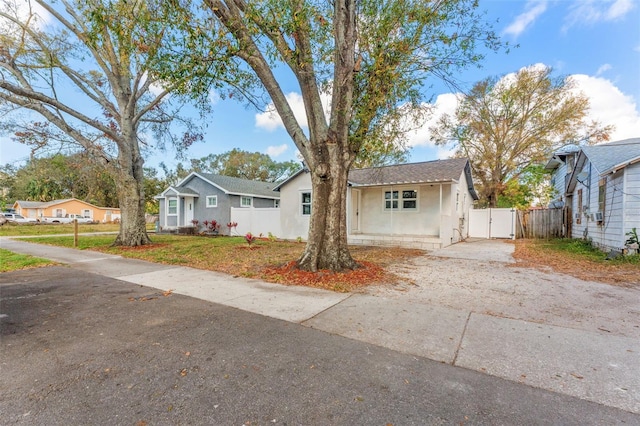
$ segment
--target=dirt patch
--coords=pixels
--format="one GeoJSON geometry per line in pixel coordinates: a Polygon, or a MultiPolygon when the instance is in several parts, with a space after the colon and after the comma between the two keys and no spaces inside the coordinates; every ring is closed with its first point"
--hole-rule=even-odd
{"type": "MultiPolygon", "coordinates": [[[[512,264],[501,262],[431,256],[427,255],[390,267],[389,271],[406,280],[387,285],[363,289],[366,293],[389,298],[402,298],[415,303],[443,306],[458,310],[603,333],[611,333],[626,336],[640,338],[640,286],[615,286],[599,282],[580,279],[569,274],[554,271],[555,262],[543,259],[522,261],[512,264]]],[[[477,246],[478,251],[492,250],[492,244],[514,244],[508,242],[488,241],[477,246]]]]}

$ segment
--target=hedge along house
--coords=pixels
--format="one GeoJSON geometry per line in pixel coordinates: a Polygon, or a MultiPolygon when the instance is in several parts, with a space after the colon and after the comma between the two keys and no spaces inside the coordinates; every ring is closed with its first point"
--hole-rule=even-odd
{"type": "MultiPolygon", "coordinates": [[[[444,247],[468,237],[467,219],[473,203],[478,197],[473,186],[470,166],[467,159],[450,159],[353,170],[349,171],[347,197],[347,231],[349,244],[399,246],[432,249],[444,247]]],[[[308,233],[312,194],[311,181],[308,170],[302,170],[274,188],[280,192],[282,237],[289,239],[306,238],[308,233]]]]}
{"type": "Polygon", "coordinates": [[[276,183],[261,182],[214,174],[192,172],[175,186],[170,186],[155,198],[159,200],[159,225],[161,231],[171,231],[186,227],[194,227],[194,221],[198,220],[198,226],[202,231],[204,221],[215,221],[220,224],[219,233],[228,235],[232,230],[226,226],[231,222],[238,222],[238,227],[233,229],[234,233],[243,234],[251,232],[257,235],[261,233],[265,235],[270,232],[277,236],[280,230],[279,205],[279,193],[272,191],[276,183]]]}
{"type": "Polygon", "coordinates": [[[121,212],[119,208],[105,207],[100,207],[84,201],[74,198],[66,199],[54,200],[47,202],[16,200],[13,206],[17,213],[25,217],[34,218],[38,219],[44,217],[63,217],[67,214],[76,214],[88,217],[97,222],[107,223],[119,220],[121,216],[121,212]]]}
{"type": "Polygon", "coordinates": [[[581,147],[576,157],[574,166],[569,176],[565,197],[567,209],[572,219],[571,238],[585,238],[604,251],[622,251],[626,249],[627,233],[634,228],[640,231],[640,138],[633,138],[605,144],[581,147]]]}

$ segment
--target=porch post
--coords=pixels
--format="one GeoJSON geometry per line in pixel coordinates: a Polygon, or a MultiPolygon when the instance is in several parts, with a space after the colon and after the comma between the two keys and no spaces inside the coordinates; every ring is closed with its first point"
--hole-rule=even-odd
{"type": "Polygon", "coordinates": [[[440,183],[439,188],[439,233],[438,237],[440,238],[442,234],[442,214],[443,196],[443,192],[442,183],[440,183]]]}
{"type": "Polygon", "coordinates": [[[177,200],[177,214],[176,219],[177,217],[177,224],[176,222],[177,227],[178,227],[182,226],[180,225],[181,221],[180,220],[181,216],[180,213],[182,201],[183,200],[178,193],[177,200]]]}

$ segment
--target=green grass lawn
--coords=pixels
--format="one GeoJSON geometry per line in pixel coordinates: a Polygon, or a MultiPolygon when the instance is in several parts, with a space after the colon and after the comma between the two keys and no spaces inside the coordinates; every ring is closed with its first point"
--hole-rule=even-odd
{"type": "Polygon", "coordinates": [[[613,259],[608,259],[606,253],[592,246],[589,242],[579,239],[571,239],[565,238],[563,239],[538,240],[536,244],[539,249],[574,259],[596,263],[621,264],[635,264],[640,265],[640,256],[637,254],[617,257],[613,259]]]}
{"type": "MultiPolygon", "coordinates": [[[[20,236],[41,235],[74,234],[74,224],[18,224],[6,223],[0,227],[0,236],[20,236]]],[[[78,224],[78,233],[109,232],[119,232],[119,224],[78,224]]],[[[155,230],[155,224],[147,224],[147,230],[151,231],[155,230]]]]}
{"type": "Polygon", "coordinates": [[[4,249],[0,249],[0,272],[5,272],[30,268],[54,265],[57,263],[48,260],[26,255],[18,254],[4,249]]]}

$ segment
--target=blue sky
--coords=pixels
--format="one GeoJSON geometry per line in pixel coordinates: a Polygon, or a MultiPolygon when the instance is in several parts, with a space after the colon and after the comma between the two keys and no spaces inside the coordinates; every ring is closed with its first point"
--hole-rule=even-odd
{"type": "MultiPolygon", "coordinates": [[[[495,23],[494,28],[504,41],[521,46],[508,53],[488,54],[481,69],[472,69],[459,76],[464,86],[469,88],[473,83],[489,76],[501,76],[535,64],[542,64],[553,67],[555,76],[572,76],[591,101],[591,117],[606,125],[611,124],[616,126],[611,140],[640,137],[640,0],[532,0],[528,1],[508,0],[480,0],[480,10],[487,10],[487,19],[495,23]]],[[[208,124],[204,142],[192,146],[187,153],[188,157],[199,158],[212,153],[218,154],[236,148],[267,153],[276,161],[297,160],[295,146],[280,124],[276,115],[245,108],[241,103],[229,100],[215,102],[213,114],[207,118],[208,124]]],[[[450,152],[431,146],[427,129],[429,122],[423,128],[410,135],[411,161],[424,161],[447,157],[450,152]]],[[[19,163],[29,155],[28,148],[2,137],[0,141],[0,163],[19,163]]],[[[433,81],[433,90],[427,94],[433,97],[437,112],[454,112],[455,98],[446,86],[433,81]]],[[[174,153],[170,151],[146,158],[147,165],[156,167],[162,160],[172,169],[177,163],[174,153]]],[[[302,115],[302,107],[299,94],[292,85],[288,96],[295,108],[302,115]]]]}

